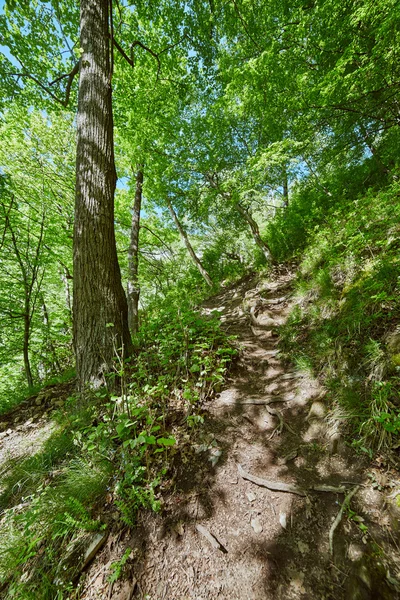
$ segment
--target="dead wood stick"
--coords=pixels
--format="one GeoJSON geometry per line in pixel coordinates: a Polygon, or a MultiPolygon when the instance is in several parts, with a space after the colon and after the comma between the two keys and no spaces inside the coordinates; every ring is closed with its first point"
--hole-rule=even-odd
{"type": "Polygon", "coordinates": [[[198,532],[202,534],[210,543],[214,548],[220,550],[225,553],[228,551],[220,543],[206,528],[199,524],[196,524],[196,528],[198,532]]]}
{"type": "Polygon", "coordinates": [[[242,478],[252,482],[258,485],[274,491],[278,491],[283,492],[296,494],[302,496],[306,496],[306,493],[300,488],[294,485],[281,482],[276,482],[263,479],[246,472],[240,464],[238,464],[238,471],[242,478]]]}
{"type": "Polygon", "coordinates": [[[333,539],[334,533],[341,520],[343,516],[344,509],[349,505],[351,499],[358,490],[360,486],[356,486],[346,496],[338,514],[335,519],[330,529],[329,534],[329,546],[330,554],[333,555],[333,539]]]}

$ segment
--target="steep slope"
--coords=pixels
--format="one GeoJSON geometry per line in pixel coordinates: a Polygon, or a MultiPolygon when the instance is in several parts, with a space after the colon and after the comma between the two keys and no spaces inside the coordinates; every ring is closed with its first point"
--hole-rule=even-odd
{"type": "Polygon", "coordinates": [[[399,487],[398,473],[388,465],[370,462],[347,446],[325,400],[325,389],[315,380],[283,363],[279,353],[279,331],[291,310],[293,274],[283,270],[267,283],[249,278],[204,304],[204,313],[218,312],[226,330],[237,335],[242,349],[241,357],[228,387],[204,407],[204,422],[195,445],[188,449],[176,467],[174,484],[164,499],[163,510],[159,515],[142,512],[136,530],[122,532],[96,561],[88,574],[89,587],[83,598],[150,598],[154,600],[229,599],[366,598],[399,598],[399,550],[391,531],[399,516],[391,498],[393,489],[388,486],[389,479],[399,487]],[[108,584],[106,566],[127,548],[131,549],[125,568],[125,581],[108,584]]]}

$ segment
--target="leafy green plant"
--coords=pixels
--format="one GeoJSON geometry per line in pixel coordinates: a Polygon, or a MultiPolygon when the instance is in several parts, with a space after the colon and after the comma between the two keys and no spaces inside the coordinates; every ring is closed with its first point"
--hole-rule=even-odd
{"type": "Polygon", "coordinates": [[[124,553],[120,560],[112,563],[110,567],[112,572],[107,580],[112,583],[120,579],[123,574],[124,569],[128,560],[132,553],[132,548],[127,548],[124,553]]]}

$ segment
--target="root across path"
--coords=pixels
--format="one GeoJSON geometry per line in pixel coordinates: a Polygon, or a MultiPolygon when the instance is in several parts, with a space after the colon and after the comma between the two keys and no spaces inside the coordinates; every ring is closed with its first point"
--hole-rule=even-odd
{"type": "MultiPolygon", "coordinates": [[[[327,418],[329,408],[324,387],[307,373],[285,366],[279,355],[279,327],[285,323],[291,304],[292,275],[282,271],[268,282],[248,278],[205,303],[203,309],[205,314],[217,313],[226,330],[238,337],[241,355],[226,388],[204,407],[205,420],[192,453],[177,466],[173,489],[164,500],[163,510],[158,515],[142,511],[136,530],[128,533],[126,544],[132,548],[133,575],[129,582],[113,587],[110,597],[125,600],[136,598],[151,600],[284,600],[297,599],[336,600],[389,599],[399,598],[400,556],[395,528],[398,517],[388,509],[387,498],[390,491],[371,485],[373,468],[368,458],[359,455],[341,438],[339,426],[333,418],[327,418]]],[[[100,598],[104,587],[91,586],[84,598],[100,598]]],[[[91,569],[95,575],[101,566],[98,561],[91,569]]]]}

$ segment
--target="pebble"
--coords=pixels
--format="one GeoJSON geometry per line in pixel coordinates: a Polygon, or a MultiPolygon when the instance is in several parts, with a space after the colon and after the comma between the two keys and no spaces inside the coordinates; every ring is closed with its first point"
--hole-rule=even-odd
{"type": "Polygon", "coordinates": [[[263,528],[260,521],[258,517],[251,519],[251,525],[256,534],[258,534],[262,532],[263,530],[263,528]]]}

